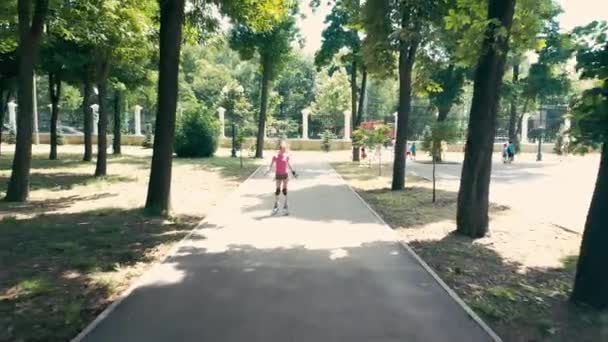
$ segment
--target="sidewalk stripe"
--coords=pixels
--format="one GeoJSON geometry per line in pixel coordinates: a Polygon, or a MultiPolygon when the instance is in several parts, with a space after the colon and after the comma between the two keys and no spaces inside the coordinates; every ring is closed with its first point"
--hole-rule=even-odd
{"type": "MultiPolygon", "coordinates": [[[[417,261],[433,278],[464,311],[496,342],[502,342],[502,340],[478,315],[449,287],[435,272],[409,245],[397,237],[397,240],[404,249],[406,249],[417,261]]],[[[382,224],[385,227],[393,232],[395,232],[373,208],[353,189],[349,182],[344,179],[340,173],[336,171],[329,162],[330,167],[334,172],[347,186],[355,195],[368,209],[382,224]]]]}
{"type": "MultiPolygon", "coordinates": [[[[161,259],[157,262],[151,265],[145,272],[140,275],[134,283],[119,296],[116,300],[105,309],[83,330],[75,337],[70,342],[80,342],[91,332],[110,314],[136,289],[140,286],[146,275],[151,272],[176,254],[184,243],[186,241],[192,236],[192,234],[203,226],[207,220],[207,215],[191,230],[191,231],[172,247],[170,251],[161,259]]],[[[238,184],[236,189],[214,206],[210,211],[220,206],[225,203],[229,203],[233,196],[238,193],[243,184],[247,183],[252,178],[263,168],[263,165],[259,165],[242,183],[238,184]]]]}

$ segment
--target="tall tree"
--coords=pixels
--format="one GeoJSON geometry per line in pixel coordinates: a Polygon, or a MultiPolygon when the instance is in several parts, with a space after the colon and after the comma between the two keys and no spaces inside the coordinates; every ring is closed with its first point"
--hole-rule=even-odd
{"type": "Polygon", "coordinates": [[[432,28],[442,24],[442,20],[448,9],[448,0],[425,2],[413,0],[400,1],[380,0],[368,0],[363,7],[363,21],[367,34],[363,44],[363,50],[368,70],[376,74],[385,75],[393,72],[395,64],[395,51],[398,55],[399,97],[397,129],[397,135],[395,145],[395,153],[393,167],[392,190],[403,190],[405,186],[405,170],[406,166],[405,149],[407,139],[408,123],[411,110],[412,86],[412,73],[418,50],[432,40],[432,28]]]}
{"type": "Polygon", "coordinates": [[[500,92],[508,48],[508,38],[512,23],[515,6],[515,0],[489,0],[487,10],[487,23],[481,52],[475,73],[474,91],[470,113],[465,155],[458,198],[457,215],[457,232],[476,238],[484,236],[488,229],[489,190],[494,137],[500,92]]]}
{"type": "Polygon", "coordinates": [[[158,109],[156,121],[153,158],[151,168],[151,172],[146,203],[146,209],[153,214],[167,215],[170,209],[170,196],[173,148],[175,133],[175,124],[177,104],[178,76],[179,59],[181,47],[185,0],[160,0],[160,39],[159,43],[160,49],[158,91],[158,109]]]}
{"type": "Polygon", "coordinates": [[[58,139],[57,128],[59,113],[59,102],[61,95],[61,87],[62,81],[60,77],[56,74],[50,73],[48,77],[49,89],[49,94],[51,102],[51,113],[50,136],[50,147],[49,160],[57,160],[57,151],[58,139]]]}
{"type": "Polygon", "coordinates": [[[575,143],[587,147],[601,148],[600,163],[595,188],[586,220],[578,262],[576,275],[571,299],[575,302],[584,303],[599,309],[608,309],[608,270],[605,266],[608,259],[608,251],[606,247],[608,243],[608,39],[608,23],[596,21],[584,27],[577,28],[572,32],[579,37],[579,46],[577,50],[577,69],[581,74],[580,78],[594,81],[594,87],[585,91],[576,101],[573,112],[574,116],[572,133],[575,143]]]}
{"type": "MultiPolygon", "coordinates": [[[[0,123],[4,122],[7,110],[8,102],[14,94],[18,72],[17,61],[18,26],[17,1],[5,1],[0,4],[0,96],[0,123]]],[[[2,140],[2,131],[0,128],[0,143],[2,140]]]]}
{"type": "Polygon", "coordinates": [[[33,109],[33,78],[34,68],[38,55],[45,17],[48,11],[48,0],[18,0],[19,34],[18,61],[19,66],[18,89],[18,100],[19,112],[17,122],[17,138],[11,176],[7,191],[6,200],[16,202],[22,202],[27,200],[29,193],[29,178],[32,149],[33,109]]]}
{"type": "MultiPolygon", "coordinates": [[[[350,130],[356,129],[362,121],[364,97],[366,93],[368,73],[361,52],[361,39],[362,27],[360,20],[361,5],[359,0],[336,0],[331,11],[325,19],[326,27],[322,33],[322,41],[320,49],[315,55],[315,63],[318,68],[329,66],[330,75],[338,66],[334,63],[337,59],[350,75],[351,105],[352,120],[350,130]],[[356,83],[358,74],[362,75],[361,86],[356,83]]],[[[352,161],[359,161],[359,147],[352,147],[352,161]]]]}
{"type": "MultiPolygon", "coordinates": [[[[158,98],[153,155],[145,209],[150,213],[156,215],[167,215],[170,211],[170,197],[173,149],[174,143],[178,88],[179,66],[183,25],[186,17],[185,8],[185,0],[159,0],[160,12],[160,36],[159,44],[160,54],[159,59],[158,98]]],[[[269,1],[229,1],[219,2],[220,12],[237,21],[247,20],[253,27],[263,29],[269,27],[285,15],[285,4],[280,1],[269,1]]],[[[203,1],[194,1],[188,17],[192,19],[192,27],[197,28],[200,33],[204,33],[210,24],[208,3],[203,1]]]]}
{"type": "Polygon", "coordinates": [[[257,32],[252,26],[245,23],[235,25],[231,33],[230,40],[230,46],[238,51],[244,61],[253,58],[256,51],[259,55],[260,59],[260,67],[262,76],[261,83],[261,87],[260,108],[258,116],[258,127],[255,158],[263,158],[263,153],[269,94],[272,87],[272,82],[277,76],[285,64],[286,59],[292,48],[292,42],[296,40],[298,32],[294,15],[294,9],[290,15],[286,15],[283,20],[275,25],[268,31],[257,32]]]}
{"type": "MultiPolygon", "coordinates": [[[[81,65],[87,56],[83,56],[77,44],[63,39],[55,33],[54,23],[62,19],[55,16],[47,19],[47,33],[41,51],[41,72],[48,74],[48,94],[51,107],[50,134],[50,145],[49,160],[57,160],[57,153],[58,135],[57,128],[59,117],[59,105],[61,98],[62,83],[69,81],[76,81],[80,76],[82,69],[81,65]]],[[[55,14],[62,11],[59,9],[55,8],[55,14]]]]}

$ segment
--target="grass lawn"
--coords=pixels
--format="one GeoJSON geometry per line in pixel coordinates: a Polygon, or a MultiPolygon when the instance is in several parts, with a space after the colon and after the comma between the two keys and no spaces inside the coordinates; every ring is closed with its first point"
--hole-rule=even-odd
{"type": "MultiPolygon", "coordinates": [[[[60,146],[59,161],[46,161],[48,146],[35,146],[32,168],[30,201],[21,204],[0,202],[0,341],[66,341],[73,337],[109,304],[154,262],[162,258],[172,246],[190,231],[202,219],[209,208],[229,193],[258,166],[249,158],[240,169],[239,160],[221,157],[206,159],[176,159],[173,167],[172,199],[175,215],[169,219],[152,218],[142,213],[149,174],[150,150],[124,146],[125,152],[121,157],[110,156],[108,163],[109,176],[99,179],[92,177],[96,164],[81,162],[80,146],[60,146]]],[[[0,197],[4,196],[9,175],[12,157],[4,145],[0,160],[0,197]]]]}
{"type": "Polygon", "coordinates": [[[378,177],[378,167],[369,168],[350,163],[335,163],[334,167],[355,189],[439,275],[473,309],[506,341],[608,341],[608,314],[602,314],[572,305],[567,301],[572,286],[581,236],[577,233],[546,222],[536,222],[528,218],[525,214],[497,204],[491,206],[491,234],[483,239],[474,240],[454,234],[455,226],[457,192],[438,190],[436,203],[432,203],[431,182],[415,177],[408,177],[406,192],[393,192],[389,190],[391,171],[389,164],[384,167],[382,177],[378,177]]]}

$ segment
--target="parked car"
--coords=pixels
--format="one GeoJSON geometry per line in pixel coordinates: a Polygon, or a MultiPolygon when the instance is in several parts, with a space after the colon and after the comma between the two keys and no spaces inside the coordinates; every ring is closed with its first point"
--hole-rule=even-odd
{"type": "Polygon", "coordinates": [[[507,143],[509,142],[509,138],[506,136],[496,136],[495,139],[495,143],[507,143]]]}
{"type": "Polygon", "coordinates": [[[58,133],[62,135],[83,135],[84,133],[80,131],[73,127],[61,125],[60,125],[56,128],[58,128],[58,133]]]}

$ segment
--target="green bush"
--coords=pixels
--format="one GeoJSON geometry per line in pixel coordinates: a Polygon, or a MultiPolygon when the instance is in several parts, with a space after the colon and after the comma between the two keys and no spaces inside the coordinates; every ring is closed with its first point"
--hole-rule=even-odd
{"type": "Polygon", "coordinates": [[[220,132],[219,122],[215,119],[210,111],[202,107],[197,110],[186,112],[181,116],[176,129],[175,146],[175,151],[178,157],[209,157],[213,156],[217,149],[220,132]]]}
{"type": "Polygon", "coordinates": [[[2,138],[4,142],[11,145],[16,143],[16,135],[14,131],[12,130],[10,130],[10,131],[4,134],[2,138]]]}
{"type": "Polygon", "coordinates": [[[326,152],[330,152],[332,145],[332,140],[335,139],[335,135],[330,131],[326,130],[322,133],[321,138],[321,149],[326,152]]]}
{"type": "Polygon", "coordinates": [[[142,146],[145,148],[153,148],[154,141],[154,137],[151,131],[149,130],[148,130],[145,135],[145,138],[143,142],[142,141],[142,146]]]}

